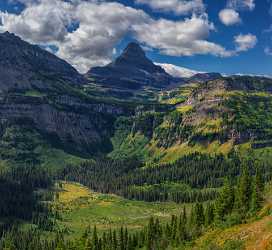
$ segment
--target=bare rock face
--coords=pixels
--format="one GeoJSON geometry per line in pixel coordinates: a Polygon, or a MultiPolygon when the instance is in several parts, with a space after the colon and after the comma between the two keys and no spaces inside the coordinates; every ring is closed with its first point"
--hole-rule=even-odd
{"type": "Polygon", "coordinates": [[[75,98],[69,98],[67,95],[56,100],[55,104],[49,104],[46,100],[42,100],[39,98],[31,98],[16,100],[17,99],[6,98],[0,102],[0,123],[11,122],[15,122],[16,124],[27,123],[33,128],[37,130],[41,133],[65,146],[73,147],[76,151],[86,153],[96,153],[107,149],[110,145],[109,139],[111,135],[115,117],[124,113],[125,111],[121,108],[113,105],[99,104],[91,104],[83,103],[75,98]],[[106,144],[108,139],[108,145],[104,145],[106,144]]]}
{"type": "Polygon", "coordinates": [[[42,89],[46,89],[51,88],[52,82],[60,82],[62,81],[73,84],[80,84],[84,82],[84,78],[70,65],[68,63],[43,49],[38,46],[29,44],[13,34],[6,32],[1,34],[0,35],[0,91],[3,92],[13,90],[22,90],[35,88],[42,89]]]}

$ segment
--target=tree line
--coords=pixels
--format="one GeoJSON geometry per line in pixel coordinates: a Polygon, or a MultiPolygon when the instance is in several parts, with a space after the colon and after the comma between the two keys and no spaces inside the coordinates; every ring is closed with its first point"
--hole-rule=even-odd
{"type": "MultiPolygon", "coordinates": [[[[4,218],[2,223],[0,225],[0,234],[13,226],[20,221],[39,222],[38,224],[42,227],[46,224],[48,228],[48,222],[47,218],[49,218],[50,210],[41,200],[44,200],[44,194],[41,190],[47,190],[51,188],[53,184],[53,179],[46,170],[32,166],[28,166],[24,167],[12,167],[0,173],[0,191],[1,195],[0,204],[0,218],[4,218]],[[40,189],[40,193],[36,191],[40,189]]],[[[48,196],[48,190],[47,193],[47,198],[48,196]]]]}
{"type": "MultiPolygon", "coordinates": [[[[227,158],[221,155],[212,156],[204,154],[195,153],[191,155],[185,156],[173,163],[159,165],[151,167],[143,167],[142,163],[134,158],[122,160],[103,159],[96,161],[84,162],[78,166],[69,165],[57,175],[59,179],[64,180],[78,182],[86,186],[95,191],[103,193],[113,193],[129,199],[141,200],[150,202],[157,201],[165,202],[166,201],[173,201],[178,203],[189,202],[202,202],[215,199],[218,194],[217,188],[222,186],[224,181],[224,177],[228,176],[235,179],[241,172],[241,160],[235,155],[231,157],[227,158]],[[182,183],[190,187],[184,191],[184,189],[156,188],[164,183],[182,183]]],[[[255,165],[248,163],[248,168],[251,175],[255,174],[255,165]]],[[[263,167],[264,171],[269,174],[269,179],[271,171],[263,167]]]]}
{"type": "MultiPolygon", "coordinates": [[[[261,169],[257,168],[256,173],[252,178],[249,173],[248,168],[244,167],[241,175],[236,185],[232,184],[230,179],[226,178],[223,186],[216,200],[205,204],[197,202],[191,207],[183,207],[179,216],[173,215],[168,223],[163,223],[157,218],[151,217],[148,223],[143,229],[136,231],[123,227],[116,229],[110,229],[106,231],[99,232],[96,227],[88,227],[80,238],[75,240],[65,240],[63,234],[57,234],[55,238],[50,240],[44,239],[38,231],[34,229],[27,231],[13,230],[3,235],[0,241],[0,249],[11,250],[34,250],[38,249],[43,250],[138,250],[142,249],[151,250],[157,250],[174,249],[192,242],[210,228],[221,226],[229,227],[255,215],[261,209],[264,198],[264,180],[261,169]]],[[[227,248],[231,250],[236,248],[227,248]]]]}

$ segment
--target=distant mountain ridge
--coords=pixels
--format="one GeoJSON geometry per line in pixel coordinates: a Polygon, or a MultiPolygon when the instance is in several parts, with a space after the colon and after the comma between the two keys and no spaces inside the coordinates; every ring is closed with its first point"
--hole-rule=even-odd
{"type": "Polygon", "coordinates": [[[130,43],[119,57],[111,63],[103,67],[95,67],[90,69],[86,76],[89,78],[94,78],[96,82],[100,83],[104,85],[112,87],[112,86],[131,89],[138,89],[144,86],[152,86],[161,88],[165,87],[169,85],[176,80],[175,78],[166,72],[163,68],[159,66],[154,64],[151,60],[147,58],[144,51],[139,44],[132,42],[134,43],[130,43]]]}
{"type": "Polygon", "coordinates": [[[179,78],[188,78],[192,77],[197,74],[199,73],[203,73],[205,72],[201,72],[187,68],[178,66],[173,64],[165,63],[156,63],[157,65],[163,67],[166,72],[174,77],[179,78]]]}
{"type": "Polygon", "coordinates": [[[7,32],[0,34],[0,91],[8,91],[14,89],[22,90],[36,88],[40,89],[49,88],[52,82],[63,81],[73,84],[80,84],[84,82],[84,77],[77,72],[70,64],[36,45],[31,45],[12,33],[7,32]]]}

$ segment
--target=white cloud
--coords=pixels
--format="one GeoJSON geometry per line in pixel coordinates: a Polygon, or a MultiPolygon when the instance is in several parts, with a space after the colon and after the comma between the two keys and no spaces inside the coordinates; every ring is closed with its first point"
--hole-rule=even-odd
{"type": "Polygon", "coordinates": [[[3,24],[2,31],[7,30],[20,36],[29,42],[43,44],[55,44],[59,49],[57,55],[66,60],[82,72],[86,72],[91,66],[102,65],[109,62],[112,56],[116,44],[127,34],[132,31],[132,25],[136,23],[140,24],[144,22],[149,22],[150,17],[142,11],[131,8],[118,3],[99,3],[95,1],[82,1],[74,0],[73,3],[59,0],[39,0],[38,3],[28,5],[23,12],[18,15],[0,12],[0,18],[3,24]],[[79,23],[79,27],[73,32],[69,32],[67,28],[74,22],[79,23]]]}
{"type": "Polygon", "coordinates": [[[143,11],[134,9],[117,3],[105,3],[101,4],[89,3],[83,3],[78,5],[74,13],[74,18],[81,24],[75,32],[67,34],[63,43],[60,44],[60,49],[58,53],[59,56],[66,59],[71,63],[82,72],[87,71],[91,66],[102,65],[108,63],[113,55],[116,44],[126,35],[133,30],[133,25],[136,24],[140,25],[146,22],[149,22],[150,18],[143,11]]]}
{"type": "MultiPolygon", "coordinates": [[[[210,54],[224,57],[234,55],[233,51],[226,50],[223,46],[208,40],[210,33],[215,30],[214,26],[208,19],[207,14],[196,15],[177,21],[173,21],[165,19],[154,19],[148,15],[142,10],[132,8],[116,2],[105,2],[97,0],[72,0],[68,1],[56,0],[21,0],[26,2],[26,8],[18,15],[0,11],[0,31],[9,31],[18,35],[29,42],[41,44],[46,46],[51,45],[58,47],[57,55],[69,62],[81,72],[85,72],[91,67],[108,63],[111,59],[114,53],[116,45],[125,37],[129,35],[139,40],[142,44],[151,48],[156,48],[163,54],[174,56],[191,56],[197,54],[210,54]],[[72,27],[74,23],[78,24],[73,32],[69,31],[68,27],[72,27]]],[[[237,38],[237,42],[239,51],[244,51],[241,40],[237,38]]]]}
{"type": "Polygon", "coordinates": [[[135,0],[136,3],[140,4],[144,4],[148,5],[154,10],[162,12],[170,12],[174,13],[178,15],[186,15],[186,14],[198,12],[199,13],[204,12],[205,8],[204,4],[202,0],[152,0],[135,0]]]}
{"type": "Polygon", "coordinates": [[[175,77],[188,78],[189,78],[199,73],[203,73],[205,72],[201,72],[186,68],[178,66],[172,64],[160,63],[155,63],[165,69],[166,72],[171,75],[175,77]]]}
{"type": "Polygon", "coordinates": [[[50,0],[48,1],[44,0],[39,4],[34,4],[32,5],[28,2],[30,5],[19,15],[7,13],[0,12],[0,18],[2,21],[3,29],[7,30],[20,36],[27,40],[32,42],[44,44],[59,41],[63,41],[67,33],[67,25],[71,22],[72,18],[72,6],[68,3],[62,1],[54,0],[50,0]]]}
{"type": "Polygon", "coordinates": [[[250,10],[250,11],[254,10],[255,6],[255,0],[228,0],[227,7],[232,9],[239,10],[250,10]]]}
{"type": "Polygon", "coordinates": [[[164,19],[152,20],[151,22],[139,25],[135,25],[134,29],[135,29],[137,39],[151,47],[159,49],[161,53],[168,55],[175,56],[191,56],[197,54],[211,54],[219,56],[228,56],[228,52],[221,46],[212,42],[207,41],[208,36],[209,38],[210,31],[214,30],[213,24],[209,22],[207,16],[205,15],[198,17],[194,15],[192,18],[187,18],[183,21],[178,21],[176,22],[164,19]]]}
{"type": "Polygon", "coordinates": [[[246,51],[255,47],[258,41],[256,36],[251,34],[244,35],[240,34],[240,35],[234,37],[234,38],[236,45],[236,50],[237,52],[241,52],[246,51]]]}
{"type": "Polygon", "coordinates": [[[238,12],[237,12],[233,9],[224,9],[220,11],[219,16],[221,22],[227,26],[230,26],[236,24],[241,23],[241,20],[238,12]]]}

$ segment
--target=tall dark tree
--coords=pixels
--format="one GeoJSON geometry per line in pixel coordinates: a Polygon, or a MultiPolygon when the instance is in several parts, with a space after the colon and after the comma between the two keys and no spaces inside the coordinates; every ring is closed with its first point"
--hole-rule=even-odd
{"type": "Polygon", "coordinates": [[[240,176],[237,189],[236,206],[237,209],[242,216],[246,216],[246,214],[249,210],[250,209],[251,193],[251,183],[252,179],[249,173],[249,171],[247,167],[244,167],[242,173],[242,175],[240,176]]]}
{"type": "Polygon", "coordinates": [[[222,221],[226,215],[230,214],[232,211],[234,204],[234,190],[228,178],[226,178],[224,182],[224,185],[216,201],[216,208],[215,206],[216,212],[216,219],[222,221]]]}

